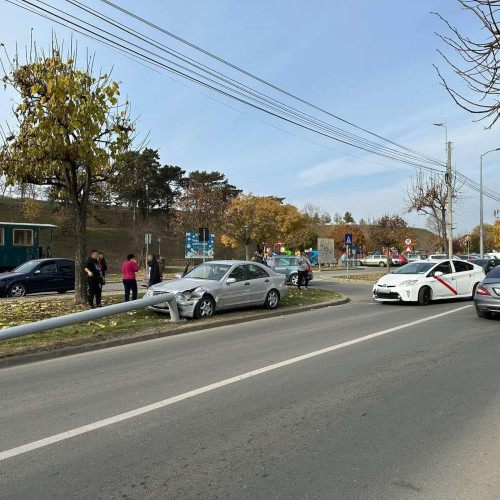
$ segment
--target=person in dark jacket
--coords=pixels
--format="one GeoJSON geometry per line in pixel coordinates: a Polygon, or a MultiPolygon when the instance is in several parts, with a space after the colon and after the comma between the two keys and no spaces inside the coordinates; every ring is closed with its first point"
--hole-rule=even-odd
{"type": "Polygon", "coordinates": [[[91,256],[89,258],[84,269],[88,277],[88,301],[90,308],[101,307],[102,283],[102,275],[98,260],[99,254],[97,250],[92,250],[91,256]],[[94,298],[95,300],[95,306],[94,303],[94,298]]]}
{"type": "Polygon", "coordinates": [[[147,264],[149,268],[148,288],[153,285],[161,282],[162,277],[159,264],[154,254],[149,254],[147,257],[147,264]]]}
{"type": "Polygon", "coordinates": [[[100,251],[98,259],[103,279],[103,284],[105,281],[105,277],[107,270],[107,263],[105,259],[104,254],[101,252],[100,251]]]}

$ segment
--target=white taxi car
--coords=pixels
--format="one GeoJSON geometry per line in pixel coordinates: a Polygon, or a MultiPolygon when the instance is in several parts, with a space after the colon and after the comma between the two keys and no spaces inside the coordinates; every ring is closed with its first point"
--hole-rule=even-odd
{"type": "Polygon", "coordinates": [[[373,297],[376,302],[416,302],[422,305],[426,305],[432,300],[440,300],[454,298],[473,298],[477,286],[485,277],[483,268],[474,264],[460,260],[451,260],[447,259],[438,261],[423,261],[410,263],[379,279],[373,289],[373,297]]]}

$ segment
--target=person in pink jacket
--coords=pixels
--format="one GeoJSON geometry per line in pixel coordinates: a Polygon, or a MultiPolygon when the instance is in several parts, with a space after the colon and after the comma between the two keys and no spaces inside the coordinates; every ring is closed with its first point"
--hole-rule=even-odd
{"type": "Polygon", "coordinates": [[[138,288],[137,287],[136,274],[139,270],[136,259],[134,254],[128,254],[127,259],[122,266],[123,282],[125,293],[125,302],[129,301],[130,297],[130,292],[132,292],[132,300],[136,300],[138,288]]]}

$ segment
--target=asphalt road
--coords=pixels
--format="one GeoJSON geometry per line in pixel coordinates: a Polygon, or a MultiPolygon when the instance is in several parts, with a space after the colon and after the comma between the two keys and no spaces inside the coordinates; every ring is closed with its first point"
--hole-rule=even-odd
{"type": "Polygon", "coordinates": [[[426,307],[372,304],[367,285],[328,283],[328,287],[346,292],[354,299],[347,305],[187,334],[0,370],[0,498],[33,498],[118,498],[357,499],[486,499],[499,497],[500,421],[500,322],[477,320],[470,302],[439,303],[426,307]]]}

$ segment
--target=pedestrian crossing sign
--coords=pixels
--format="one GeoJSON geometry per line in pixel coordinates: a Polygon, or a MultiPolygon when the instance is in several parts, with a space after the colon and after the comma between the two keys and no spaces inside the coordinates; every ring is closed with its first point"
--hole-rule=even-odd
{"type": "Polygon", "coordinates": [[[352,234],[348,233],[346,233],[345,236],[345,246],[352,246],[352,234]]]}

